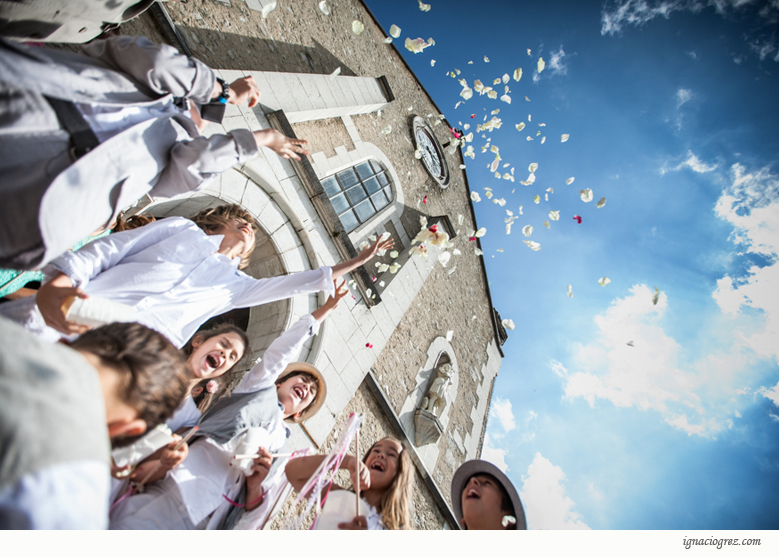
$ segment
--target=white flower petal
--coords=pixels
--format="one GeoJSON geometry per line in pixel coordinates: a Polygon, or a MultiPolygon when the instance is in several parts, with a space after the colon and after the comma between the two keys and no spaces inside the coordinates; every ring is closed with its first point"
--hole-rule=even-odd
{"type": "Polygon", "coordinates": [[[540,202],[540,197],[541,196],[537,195],[533,198],[533,200],[535,204],[539,204],[540,202]]]}
{"type": "Polygon", "coordinates": [[[532,241],[528,240],[524,240],[526,241],[522,241],[532,250],[535,251],[539,251],[541,247],[539,243],[532,241]]]}
{"type": "Polygon", "coordinates": [[[546,137],[547,136],[543,136],[541,139],[541,142],[539,143],[543,144],[545,143],[546,137]]]}
{"type": "Polygon", "coordinates": [[[570,283],[567,288],[567,295],[570,299],[571,298],[573,297],[573,293],[572,286],[570,283]]]}
{"type": "Polygon", "coordinates": [[[430,63],[431,67],[434,67],[436,62],[436,60],[435,59],[431,59],[430,63]]]}
{"type": "Polygon", "coordinates": [[[602,197],[598,202],[596,205],[596,208],[602,208],[606,203],[606,198],[604,197],[602,197]]]}
{"type": "Polygon", "coordinates": [[[273,1],[263,7],[262,10],[261,14],[263,19],[266,19],[270,12],[271,12],[276,9],[277,5],[277,1],[273,1]]]}
{"type": "Polygon", "coordinates": [[[561,143],[567,142],[569,138],[569,134],[562,134],[561,137],[561,143]]]}
{"type": "Polygon", "coordinates": [[[598,280],[598,284],[602,287],[604,287],[612,281],[607,277],[604,277],[598,280]]]}
{"type": "Polygon", "coordinates": [[[486,233],[487,232],[485,227],[483,227],[478,230],[478,231],[475,232],[474,236],[478,238],[483,237],[486,233]]]}
{"type": "Polygon", "coordinates": [[[572,184],[575,180],[575,178],[573,177],[569,177],[571,178],[566,179],[566,185],[568,185],[572,184]]]}
{"type": "Polygon", "coordinates": [[[464,216],[462,214],[458,214],[457,221],[458,221],[458,225],[462,225],[464,220],[464,216]]]}
{"type": "Polygon", "coordinates": [[[324,0],[318,3],[318,5],[321,12],[325,15],[330,15],[330,13],[327,4],[325,0],[324,0]]]}
{"type": "Polygon", "coordinates": [[[592,189],[588,188],[579,191],[582,201],[587,202],[591,202],[593,199],[593,194],[592,189]]]}
{"type": "Polygon", "coordinates": [[[544,221],[543,225],[548,229],[550,228],[550,224],[548,220],[546,221],[544,221]]]}
{"type": "Polygon", "coordinates": [[[505,329],[511,330],[515,330],[515,325],[513,321],[510,319],[503,319],[501,323],[505,329]]]}
{"type": "Polygon", "coordinates": [[[485,54],[484,58],[484,62],[489,63],[490,61],[489,59],[485,54]]]}
{"type": "Polygon", "coordinates": [[[518,82],[521,79],[522,75],[522,68],[518,68],[514,71],[513,76],[514,80],[518,82]]]}
{"type": "Polygon", "coordinates": [[[517,131],[522,131],[525,127],[525,123],[523,122],[521,123],[515,125],[517,131]]]}
{"type": "Polygon", "coordinates": [[[537,69],[538,73],[540,73],[544,70],[545,66],[545,63],[542,57],[539,57],[538,61],[537,62],[537,69]]]}
{"type": "Polygon", "coordinates": [[[659,300],[659,296],[660,292],[658,288],[656,287],[654,287],[654,293],[652,299],[653,306],[657,304],[659,300]]]}
{"type": "Polygon", "coordinates": [[[389,30],[389,35],[394,38],[399,38],[401,34],[401,28],[394,24],[392,24],[389,30]]]}
{"type": "Polygon", "coordinates": [[[554,211],[549,211],[549,218],[554,221],[558,221],[559,219],[559,210],[552,210],[554,211]]]}
{"type": "Polygon", "coordinates": [[[360,35],[364,30],[364,26],[363,23],[357,20],[354,20],[352,24],[352,30],[356,35],[360,35]]]}
{"type": "Polygon", "coordinates": [[[393,41],[392,37],[386,37],[381,41],[385,44],[391,44],[393,41]]]}
{"type": "Polygon", "coordinates": [[[390,258],[394,259],[398,257],[399,256],[399,252],[395,250],[394,250],[390,252],[390,258]]]}
{"type": "Polygon", "coordinates": [[[382,128],[381,133],[386,135],[391,133],[392,129],[392,126],[390,125],[385,126],[387,127],[382,128]]]}
{"type": "Polygon", "coordinates": [[[473,95],[473,89],[466,87],[461,91],[460,96],[465,100],[469,100],[473,95]]]}
{"type": "Polygon", "coordinates": [[[500,97],[500,100],[507,103],[507,104],[511,104],[511,98],[508,94],[504,94],[504,95],[500,97]]]}
{"type": "Polygon", "coordinates": [[[474,202],[480,202],[481,200],[479,193],[474,191],[475,192],[471,192],[471,200],[474,202]]]}
{"type": "Polygon", "coordinates": [[[442,266],[446,267],[446,266],[449,261],[451,257],[451,253],[448,251],[444,251],[439,254],[438,258],[439,264],[440,262],[442,266]]]}
{"type": "Polygon", "coordinates": [[[528,165],[528,170],[530,173],[534,173],[537,169],[538,168],[538,164],[536,163],[530,163],[529,167],[528,165]]]}
{"type": "Polygon", "coordinates": [[[498,96],[496,91],[492,90],[487,93],[488,97],[489,98],[495,100],[497,97],[498,96]]]}
{"type": "Polygon", "coordinates": [[[426,4],[419,0],[419,9],[424,12],[426,12],[430,11],[431,7],[431,5],[430,4],[426,4]]]}
{"type": "Polygon", "coordinates": [[[550,193],[554,193],[554,191],[552,187],[550,187],[546,189],[546,192],[550,193]]]}
{"type": "Polygon", "coordinates": [[[475,248],[474,252],[476,256],[480,256],[483,255],[483,251],[481,249],[477,248],[475,248]]]}
{"type": "Polygon", "coordinates": [[[525,237],[530,237],[533,231],[533,227],[530,225],[525,225],[522,230],[523,235],[527,236],[525,237]]]}
{"type": "Polygon", "coordinates": [[[531,56],[531,49],[527,49],[527,55],[530,56],[531,56]]]}

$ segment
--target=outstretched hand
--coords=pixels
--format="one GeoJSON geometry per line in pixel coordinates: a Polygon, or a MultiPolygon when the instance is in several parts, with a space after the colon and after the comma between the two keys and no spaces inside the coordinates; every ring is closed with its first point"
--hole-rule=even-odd
{"type": "Polygon", "coordinates": [[[259,86],[255,82],[253,77],[249,76],[248,77],[240,78],[236,80],[229,85],[230,89],[230,94],[228,102],[232,104],[239,105],[248,100],[248,107],[253,107],[257,105],[260,99],[261,93],[259,86]]]}
{"type": "Polygon", "coordinates": [[[69,297],[89,298],[87,294],[79,288],[74,287],[70,278],[61,273],[50,281],[42,285],[36,296],[36,304],[46,324],[63,334],[83,334],[92,327],[68,321],[63,310],[63,305],[69,297]]]}
{"type": "Polygon", "coordinates": [[[394,239],[390,238],[383,240],[380,236],[375,243],[367,247],[360,253],[359,258],[367,262],[375,256],[381,251],[385,250],[390,249],[394,246],[394,239]]]}
{"type": "Polygon", "coordinates": [[[281,158],[290,159],[301,160],[300,155],[307,155],[310,153],[302,146],[309,143],[305,140],[285,137],[279,130],[271,129],[265,129],[253,132],[258,147],[265,146],[277,153],[281,158]]]}
{"type": "Polygon", "coordinates": [[[341,281],[341,285],[338,285],[337,280],[334,280],[335,290],[335,296],[330,296],[326,302],[319,308],[312,313],[312,315],[320,324],[328,314],[337,307],[341,299],[350,293],[345,280],[341,281]]]}
{"type": "Polygon", "coordinates": [[[346,467],[349,472],[353,486],[357,486],[359,482],[359,491],[364,491],[370,488],[371,483],[370,472],[366,465],[355,457],[348,454],[349,458],[346,467]]]}

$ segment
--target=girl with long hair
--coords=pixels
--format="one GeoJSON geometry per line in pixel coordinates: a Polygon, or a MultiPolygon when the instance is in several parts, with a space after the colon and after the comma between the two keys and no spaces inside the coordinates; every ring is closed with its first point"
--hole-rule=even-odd
{"type": "MultiPolygon", "coordinates": [[[[410,501],[414,477],[413,465],[407,450],[397,439],[386,437],[373,444],[360,462],[353,455],[346,455],[339,468],[349,470],[353,485],[360,484],[360,497],[370,506],[367,516],[359,515],[349,522],[338,523],[338,529],[355,530],[393,530],[410,529],[410,501]]],[[[292,459],[286,466],[287,478],[295,489],[300,491],[325,457],[320,454],[292,459]]],[[[342,490],[341,486],[333,485],[331,490],[342,490]]],[[[323,511],[328,507],[326,502],[323,511]]]]}

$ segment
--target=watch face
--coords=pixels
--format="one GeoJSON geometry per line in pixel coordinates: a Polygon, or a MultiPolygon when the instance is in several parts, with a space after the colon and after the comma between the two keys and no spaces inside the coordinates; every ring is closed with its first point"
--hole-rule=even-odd
{"type": "Polygon", "coordinates": [[[414,136],[419,150],[422,156],[421,159],[424,165],[433,178],[443,187],[447,187],[449,182],[449,174],[447,165],[443,157],[443,152],[440,145],[425,121],[421,117],[416,117],[413,122],[414,136]]]}

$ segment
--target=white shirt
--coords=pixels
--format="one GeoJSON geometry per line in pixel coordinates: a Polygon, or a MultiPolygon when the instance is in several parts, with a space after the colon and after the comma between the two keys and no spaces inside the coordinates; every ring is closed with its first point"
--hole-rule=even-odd
{"type": "MultiPolygon", "coordinates": [[[[139,322],[164,334],[175,345],[180,349],[206,319],[235,308],[252,307],[306,293],[321,291],[334,295],[331,267],[263,279],[255,279],[238,270],[239,258],[230,259],[218,252],[223,235],[207,235],[191,220],[179,217],[169,217],[133,230],[118,233],[96,240],[75,252],[69,252],[56,259],[45,269],[48,276],[58,269],[89,295],[108,299],[133,307],[139,322]]],[[[0,313],[23,324],[29,331],[57,341],[62,335],[45,325],[33,297],[2,304],[0,313]]]]}
{"type": "MultiPolygon", "coordinates": [[[[242,470],[232,465],[235,451],[243,435],[238,435],[222,446],[209,438],[191,444],[187,459],[172,470],[162,482],[165,489],[178,489],[187,512],[192,523],[199,524],[224,502],[223,494],[235,500],[245,476],[242,470]]],[[[272,342],[259,362],[249,371],[233,392],[238,393],[255,392],[272,386],[289,364],[294,361],[303,345],[309,338],[318,332],[319,324],[313,316],[309,314],[302,317],[286,331],[272,342]]],[[[271,452],[277,452],[286,442],[287,432],[282,407],[268,428],[271,439],[270,447],[265,447],[271,452]]]]}
{"type": "Polygon", "coordinates": [[[74,529],[106,529],[108,525],[108,513],[110,482],[110,469],[105,462],[86,460],[60,463],[23,476],[14,484],[0,490],[0,522],[5,528],[45,530],[74,529]]]}
{"type": "Polygon", "coordinates": [[[196,426],[202,415],[202,414],[195,403],[191,394],[188,394],[184,401],[169,420],[166,423],[167,427],[174,433],[178,432],[181,428],[190,428],[196,426]]]}

